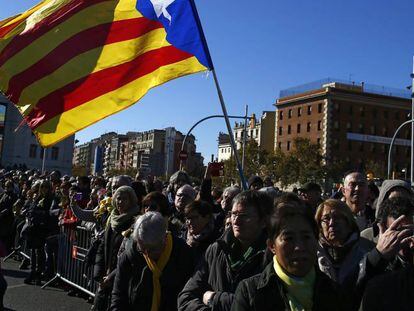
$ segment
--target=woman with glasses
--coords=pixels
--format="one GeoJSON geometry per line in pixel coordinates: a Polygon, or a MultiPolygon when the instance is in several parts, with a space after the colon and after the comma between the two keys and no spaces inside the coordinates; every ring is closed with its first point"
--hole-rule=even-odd
{"type": "Polygon", "coordinates": [[[317,268],[317,247],[318,229],[310,209],[301,204],[294,202],[287,202],[278,204],[272,217],[267,244],[273,255],[272,261],[266,267],[263,272],[241,282],[237,289],[231,310],[238,311],[255,310],[253,311],[288,310],[295,311],[302,310],[306,311],[317,310],[347,310],[339,299],[334,283],[317,268]]]}
{"type": "Polygon", "coordinates": [[[196,310],[230,310],[234,297],[235,290],[239,282],[262,271],[266,264],[265,250],[266,246],[266,228],[269,214],[273,207],[269,197],[254,190],[239,193],[234,199],[231,211],[231,228],[224,233],[223,237],[208,247],[201,264],[178,297],[179,310],[185,311],[196,310]]]}
{"type": "Polygon", "coordinates": [[[363,238],[360,238],[358,226],[350,209],[345,203],[338,200],[328,199],[319,205],[315,217],[317,223],[320,231],[318,251],[318,263],[321,270],[334,281],[342,285],[355,283],[359,269],[359,263],[366,253],[375,247],[373,243],[363,238]]]}
{"type": "Polygon", "coordinates": [[[164,311],[177,310],[177,295],[193,272],[194,266],[190,250],[183,240],[173,236],[167,229],[167,223],[161,213],[148,211],[137,219],[132,236],[133,241],[119,258],[118,265],[112,295],[111,310],[130,311],[137,310],[150,311],[155,310],[164,311]]]}

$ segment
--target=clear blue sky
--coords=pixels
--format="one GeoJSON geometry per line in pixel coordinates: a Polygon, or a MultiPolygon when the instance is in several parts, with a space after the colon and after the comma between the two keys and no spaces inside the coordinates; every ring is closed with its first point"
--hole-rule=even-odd
{"type": "MultiPolygon", "coordinates": [[[[244,104],[249,104],[249,110],[259,115],[264,110],[272,110],[281,89],[329,77],[400,88],[404,88],[412,83],[408,74],[412,73],[414,49],[414,0],[391,1],[387,0],[299,0],[293,1],[271,0],[195,0],[230,114],[244,114],[244,104]]],[[[139,103],[80,132],[76,136],[81,143],[112,130],[122,133],[128,131],[138,131],[174,126],[184,133],[199,119],[212,114],[222,114],[212,77],[198,74],[175,80],[152,90],[139,103]]],[[[199,126],[194,132],[197,139],[197,149],[208,159],[217,152],[217,137],[219,131],[225,131],[224,120],[211,120],[199,126]]],[[[37,0],[0,0],[0,20],[34,6],[37,0]]]]}

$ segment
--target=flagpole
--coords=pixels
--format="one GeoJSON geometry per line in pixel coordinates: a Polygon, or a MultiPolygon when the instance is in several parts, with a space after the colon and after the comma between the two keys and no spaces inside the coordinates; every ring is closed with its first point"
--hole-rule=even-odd
{"type": "Polygon", "coordinates": [[[214,79],[221,106],[226,124],[229,135],[230,141],[234,154],[237,166],[239,173],[242,186],[244,190],[247,190],[247,186],[243,171],[237,150],[232,130],[227,111],[223,96],[221,90],[215,70],[213,69],[212,71],[214,79]]]}
{"type": "MultiPolygon", "coordinates": [[[[412,123],[411,126],[411,171],[410,178],[411,186],[413,186],[414,182],[414,123],[412,123]]],[[[412,80],[411,93],[411,118],[413,121],[414,117],[414,55],[413,57],[413,70],[410,76],[411,76],[412,80]]]]}
{"type": "Polygon", "coordinates": [[[213,74],[215,84],[219,98],[224,117],[230,138],[230,142],[233,150],[237,166],[239,173],[242,186],[244,190],[247,190],[247,186],[240,160],[238,155],[234,138],[227,111],[224,100],[218,80],[213,64],[210,52],[209,51],[208,46],[203,30],[201,23],[196,6],[195,1],[193,0],[189,0],[191,5],[196,22],[199,29],[201,39],[204,46],[207,58],[210,65],[210,70],[213,74]]]}

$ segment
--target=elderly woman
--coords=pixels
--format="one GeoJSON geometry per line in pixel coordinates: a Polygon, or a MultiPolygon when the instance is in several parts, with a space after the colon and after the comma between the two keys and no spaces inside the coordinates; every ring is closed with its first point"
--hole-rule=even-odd
{"type": "Polygon", "coordinates": [[[343,202],[333,199],[328,199],[319,205],[316,213],[315,218],[320,230],[318,253],[318,258],[319,268],[334,281],[342,285],[348,282],[355,283],[359,270],[359,263],[365,254],[375,247],[373,243],[363,238],[360,238],[358,226],[349,207],[343,202]]]}
{"type": "Polygon", "coordinates": [[[93,310],[107,310],[114,279],[116,273],[117,259],[117,255],[123,239],[122,233],[130,228],[133,224],[137,215],[139,215],[140,210],[137,204],[137,199],[134,190],[128,186],[122,186],[117,189],[112,198],[112,204],[114,208],[108,220],[104,235],[104,240],[100,243],[95,260],[94,277],[100,284],[95,297],[93,310]]]}
{"type": "Polygon", "coordinates": [[[189,249],[182,240],[173,236],[167,229],[167,223],[165,219],[160,213],[150,211],[139,217],[134,226],[132,237],[134,241],[119,258],[117,271],[112,294],[111,310],[120,310],[125,311],[140,310],[147,311],[158,310],[162,311],[177,310],[177,295],[193,272],[193,263],[189,249]]]}
{"type": "Polygon", "coordinates": [[[276,209],[272,219],[269,237],[267,244],[273,255],[273,260],[267,266],[262,273],[241,282],[237,290],[231,310],[239,311],[252,310],[262,311],[271,310],[340,310],[344,307],[339,301],[333,282],[317,269],[316,262],[316,253],[317,247],[318,229],[311,213],[305,206],[294,203],[281,203],[276,209]]]}
{"type": "Polygon", "coordinates": [[[234,297],[235,289],[240,281],[261,272],[266,265],[266,257],[265,253],[266,243],[266,233],[265,229],[272,206],[272,202],[267,196],[256,191],[246,191],[241,193],[234,198],[231,213],[231,230],[226,231],[222,238],[218,240],[207,248],[204,258],[200,266],[186,285],[178,298],[179,309],[183,311],[202,310],[230,310],[234,297]]]}

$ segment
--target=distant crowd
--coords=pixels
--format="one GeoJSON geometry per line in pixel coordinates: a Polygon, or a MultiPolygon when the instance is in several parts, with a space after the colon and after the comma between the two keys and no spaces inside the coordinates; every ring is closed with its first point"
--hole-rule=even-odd
{"type": "MultiPolygon", "coordinates": [[[[60,235],[70,235],[80,225],[93,232],[93,238],[86,260],[93,268],[93,279],[99,283],[91,310],[103,311],[110,310],[186,311],[201,310],[221,311],[268,310],[414,310],[414,224],[414,194],[410,184],[402,180],[385,180],[380,186],[368,181],[364,173],[356,171],[345,172],[342,187],[328,197],[324,195],[321,186],[311,181],[290,192],[280,191],[269,177],[250,176],[246,192],[235,184],[223,189],[213,185],[210,164],[200,185],[194,185],[185,171],[179,171],[172,175],[168,183],[140,173],[134,178],[124,175],[107,178],[99,176],[64,177],[57,171],[42,173],[35,170],[0,170],[0,258],[18,249],[28,249],[30,258],[22,258],[20,269],[31,269],[24,283],[40,286],[56,274],[59,254],[60,235]]],[[[5,278],[0,275],[0,297],[2,302],[7,289],[5,278]]]]}

